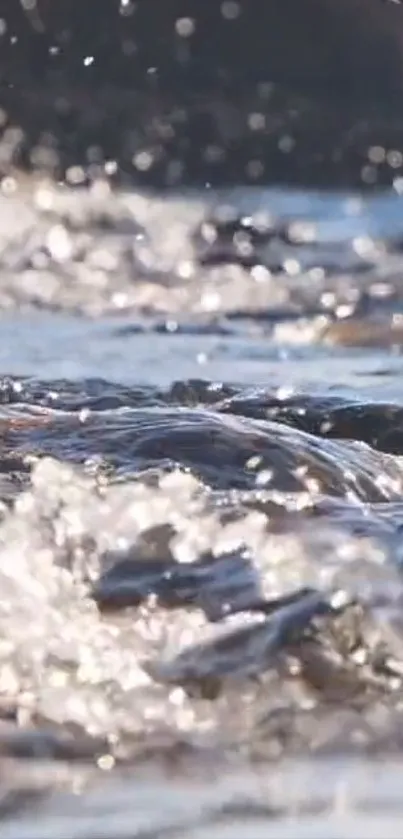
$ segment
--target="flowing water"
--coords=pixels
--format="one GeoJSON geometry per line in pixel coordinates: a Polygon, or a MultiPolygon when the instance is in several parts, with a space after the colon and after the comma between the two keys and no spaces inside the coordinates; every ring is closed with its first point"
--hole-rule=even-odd
{"type": "Polygon", "coordinates": [[[269,189],[183,191],[167,194],[114,190],[102,180],[83,190],[10,175],[2,183],[0,264],[1,476],[0,573],[1,837],[188,837],[212,839],[250,835],[293,837],[401,836],[400,790],[403,710],[402,531],[403,526],[402,271],[403,202],[398,188],[372,196],[269,189]]]}
{"type": "MultiPolygon", "coordinates": [[[[397,110],[381,143],[377,119],[341,112],[331,97],[312,108],[265,85],[238,94],[237,44],[245,48],[241,61],[253,61],[252,40],[244,44],[241,27],[220,63],[226,27],[239,18],[239,3],[228,3],[197,21],[195,54],[182,42],[194,32],[187,17],[165,42],[164,13],[153,22],[146,4],[121,3],[123,22],[103,3],[111,28],[60,0],[54,22],[52,4],[27,2],[0,21],[4,50],[0,59],[0,839],[240,839],[244,837],[343,839],[402,836],[403,732],[403,182],[402,127],[397,110]],[[215,33],[211,83],[220,93],[201,103],[195,91],[206,56],[205,31],[215,33]],[[137,75],[147,70],[141,102],[123,89],[124,66],[132,56],[137,75]],[[162,112],[157,68],[149,65],[150,55],[160,62],[177,98],[162,112]],[[139,51],[128,34],[142,26],[139,51]],[[51,67],[45,86],[43,62],[51,67]]],[[[345,29],[347,7],[337,24],[351,63],[328,68],[335,83],[357,72],[365,82],[372,55],[371,42],[362,56],[355,50],[355,29],[345,29]]],[[[265,39],[257,37],[254,12],[247,3],[245,25],[255,33],[259,61],[265,62],[265,39]]],[[[379,52],[379,74],[395,81],[395,56],[379,52]]],[[[297,60],[289,65],[271,36],[273,67],[298,72],[297,60]]],[[[281,3],[272,19],[293,36],[281,3]]],[[[297,57],[309,58],[298,36],[293,42],[297,57]]],[[[304,15],[296,15],[297,25],[313,39],[304,15]]]]}

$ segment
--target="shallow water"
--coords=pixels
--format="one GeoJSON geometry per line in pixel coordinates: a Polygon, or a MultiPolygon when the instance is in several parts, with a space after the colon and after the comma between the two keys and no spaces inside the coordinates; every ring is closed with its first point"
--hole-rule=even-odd
{"type": "Polygon", "coordinates": [[[104,182],[78,190],[11,176],[3,180],[0,201],[0,429],[3,445],[0,461],[0,695],[1,838],[179,836],[214,839],[245,835],[295,837],[400,836],[403,685],[402,561],[401,533],[403,528],[402,273],[403,200],[400,187],[374,197],[264,189],[173,193],[115,192],[104,182]]]}

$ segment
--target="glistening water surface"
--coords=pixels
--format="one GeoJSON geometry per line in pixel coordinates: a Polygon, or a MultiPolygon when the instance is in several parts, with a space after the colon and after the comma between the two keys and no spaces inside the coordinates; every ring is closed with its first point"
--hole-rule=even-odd
{"type": "Polygon", "coordinates": [[[83,190],[9,177],[3,179],[0,200],[0,430],[2,441],[0,464],[0,703],[1,839],[179,837],[222,839],[247,836],[306,837],[401,836],[403,685],[403,459],[402,347],[403,343],[403,202],[400,187],[374,197],[262,189],[168,193],[115,192],[102,180],[83,190]]]}

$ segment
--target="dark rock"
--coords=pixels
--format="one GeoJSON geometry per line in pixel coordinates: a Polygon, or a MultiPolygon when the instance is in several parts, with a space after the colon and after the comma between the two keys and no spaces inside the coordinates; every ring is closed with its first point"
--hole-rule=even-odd
{"type": "MultiPolygon", "coordinates": [[[[162,559],[146,557],[139,552],[137,546],[133,546],[125,557],[116,556],[116,561],[108,571],[103,574],[93,587],[92,595],[101,612],[114,611],[129,607],[137,607],[149,597],[153,596],[161,607],[168,608],[193,607],[202,609],[210,621],[220,620],[225,615],[246,609],[264,611],[270,610],[270,604],[262,604],[259,583],[256,572],[247,558],[240,553],[225,554],[219,557],[208,555],[202,556],[197,562],[181,564],[172,559],[162,559]]],[[[114,557],[109,556],[107,559],[109,564],[114,557]]]]}

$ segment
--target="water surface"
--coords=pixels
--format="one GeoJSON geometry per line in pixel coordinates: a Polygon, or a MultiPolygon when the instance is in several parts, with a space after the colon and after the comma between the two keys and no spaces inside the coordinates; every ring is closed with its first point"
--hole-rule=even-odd
{"type": "Polygon", "coordinates": [[[2,441],[0,464],[0,560],[1,838],[175,836],[214,839],[246,835],[296,837],[400,836],[403,671],[402,578],[403,475],[402,326],[402,200],[399,188],[375,196],[269,189],[202,190],[168,194],[113,190],[103,181],[79,190],[8,176],[0,197],[0,422],[2,441]]]}

